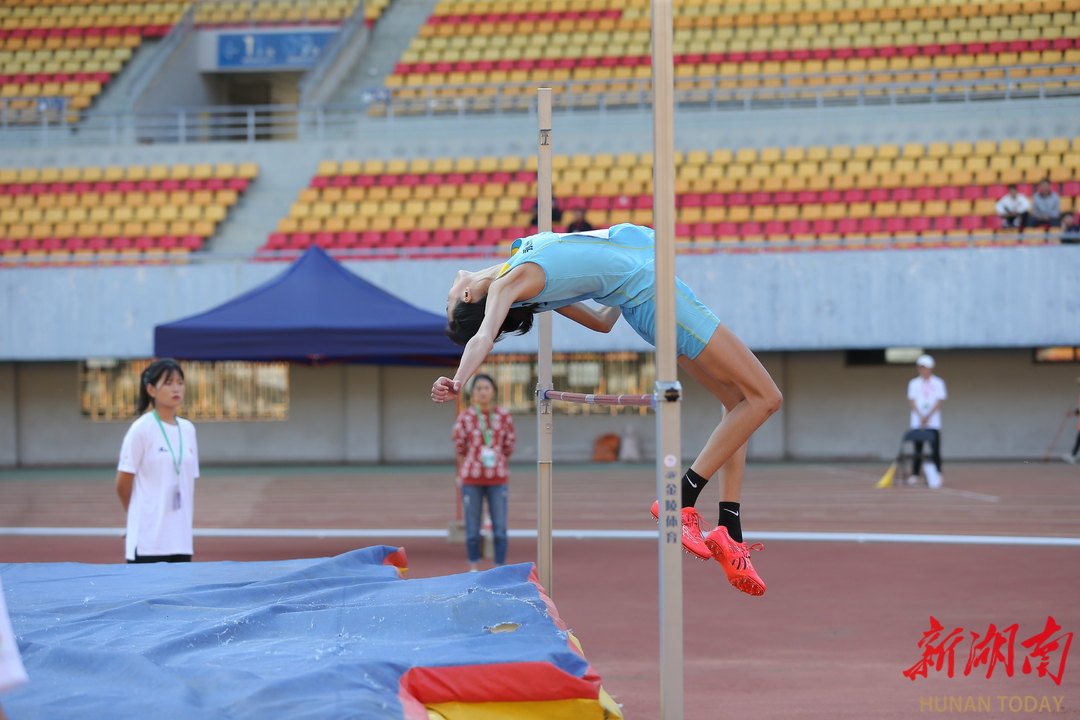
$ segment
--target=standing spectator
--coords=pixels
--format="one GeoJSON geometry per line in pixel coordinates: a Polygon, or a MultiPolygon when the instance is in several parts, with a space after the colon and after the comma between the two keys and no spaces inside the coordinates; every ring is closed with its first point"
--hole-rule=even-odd
{"type": "Polygon", "coordinates": [[[1053,190],[1049,181],[1044,179],[1040,182],[1037,190],[1032,199],[1032,206],[1028,224],[1033,227],[1057,227],[1061,221],[1061,205],[1060,196],[1053,190]]]}
{"type": "MultiPolygon", "coordinates": [[[[1077,464],[1080,460],[1080,421],[1078,421],[1078,430],[1076,439],[1071,453],[1063,455],[1063,460],[1070,464],[1077,464]]],[[[1070,413],[1080,416],[1080,401],[1078,401],[1078,408],[1070,413]]],[[[1080,384],[1080,376],[1077,379],[1077,384],[1080,384]]]]}
{"type": "Polygon", "coordinates": [[[486,374],[477,374],[473,380],[470,393],[472,404],[457,416],[452,435],[457,457],[458,477],[462,490],[463,509],[465,518],[467,557],[470,571],[477,571],[481,555],[480,534],[483,501],[486,496],[492,524],[496,567],[505,564],[507,549],[507,503],[508,461],[514,449],[516,439],[513,419],[506,409],[494,405],[496,390],[494,380],[486,374]]]}
{"type": "Polygon", "coordinates": [[[581,233],[590,231],[594,229],[592,225],[585,219],[585,209],[580,206],[573,208],[573,220],[567,227],[567,233],[581,233]]]}
{"type": "MultiPolygon", "coordinates": [[[[940,408],[947,395],[945,383],[942,379],[933,374],[935,363],[932,357],[924,353],[915,361],[920,375],[909,382],[907,397],[911,406],[910,429],[929,430],[933,435],[930,452],[933,461],[926,464],[925,472],[929,486],[933,488],[940,487],[941,483],[940,470],[942,466],[941,462],[940,443],[941,417],[940,408]]],[[[923,442],[916,442],[913,475],[917,475],[922,467],[923,442]]]]}
{"type": "Polygon", "coordinates": [[[190,562],[193,554],[192,528],[194,479],[200,476],[195,428],[192,423],[175,415],[185,395],[184,374],[177,362],[171,359],[158,359],[145,369],[140,378],[139,418],[131,425],[123,441],[116,483],[120,501],[127,513],[125,557],[129,563],[164,562],[190,562]]]}
{"type": "MultiPolygon", "coordinates": [[[[2,583],[0,583],[0,694],[20,687],[29,681],[24,668],[7,609],[2,583]]],[[[0,720],[6,717],[2,707],[0,707],[0,720]]]]}
{"type": "Polygon", "coordinates": [[[998,200],[994,209],[1002,220],[1002,228],[1016,228],[1022,231],[1027,222],[1031,208],[1031,204],[1027,197],[1019,193],[1016,185],[1009,185],[1005,196],[998,200]]]}
{"type": "Polygon", "coordinates": [[[1061,222],[1061,230],[1060,241],[1064,244],[1073,244],[1080,243],[1080,223],[1078,223],[1074,214],[1070,212],[1067,212],[1062,215],[1061,222]]]}

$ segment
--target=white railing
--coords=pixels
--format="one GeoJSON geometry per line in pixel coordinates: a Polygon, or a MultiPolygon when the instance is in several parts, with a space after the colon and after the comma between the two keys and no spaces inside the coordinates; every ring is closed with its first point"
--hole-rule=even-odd
{"type": "MultiPolygon", "coordinates": [[[[384,89],[367,93],[359,103],[306,106],[280,105],[241,107],[213,106],[110,113],[46,113],[27,119],[27,125],[10,124],[0,129],[0,146],[60,146],[143,143],[248,142],[282,140],[332,140],[357,138],[374,127],[372,123],[392,123],[403,117],[437,117],[474,114],[535,113],[535,95],[520,92],[527,84],[487,86],[494,94],[449,97],[434,94],[404,99],[394,97],[384,89]]],[[[676,110],[693,108],[721,111],[940,103],[975,103],[994,100],[1045,99],[1080,95],[1080,68],[1054,65],[1022,68],[987,68],[983,71],[1001,72],[999,78],[967,80],[943,79],[909,82],[852,82],[848,73],[840,83],[828,75],[779,77],[776,87],[730,88],[721,85],[733,78],[710,78],[712,87],[675,91],[676,110]],[[1046,76],[1030,77],[1031,71],[1048,72],[1046,76]]],[[[551,83],[556,111],[605,113],[609,110],[647,110],[652,106],[647,81],[640,81],[639,89],[581,92],[578,82],[551,83]]]]}
{"type": "MultiPolygon", "coordinates": [[[[1080,237],[1062,238],[1060,230],[1047,231],[1031,229],[1023,233],[982,231],[965,237],[931,234],[877,238],[862,237],[804,240],[742,240],[690,241],[682,239],[676,241],[676,251],[681,254],[763,253],[814,250],[864,250],[943,249],[978,249],[1019,247],[1049,247],[1064,243],[1080,244],[1080,237]]],[[[164,250],[149,249],[141,252],[126,251],[101,254],[47,253],[38,252],[26,255],[0,254],[0,269],[104,265],[171,262],[188,263],[208,263],[262,261],[293,261],[303,253],[302,249],[249,252],[196,252],[177,255],[164,250]]],[[[438,247],[434,246],[337,249],[327,249],[330,255],[341,261],[459,258],[465,255],[476,257],[503,257],[508,251],[508,246],[477,245],[471,246],[438,247]]]]}

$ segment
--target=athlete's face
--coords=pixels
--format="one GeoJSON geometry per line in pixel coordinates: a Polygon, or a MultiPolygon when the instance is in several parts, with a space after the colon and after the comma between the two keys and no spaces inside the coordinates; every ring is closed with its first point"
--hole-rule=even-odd
{"type": "Polygon", "coordinates": [[[920,376],[924,379],[929,379],[933,373],[933,369],[922,365],[921,364],[918,368],[920,376]]]}

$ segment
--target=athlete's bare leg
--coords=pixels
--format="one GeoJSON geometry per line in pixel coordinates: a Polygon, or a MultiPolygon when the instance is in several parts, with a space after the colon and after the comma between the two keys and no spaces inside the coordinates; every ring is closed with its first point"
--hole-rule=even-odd
{"type": "Polygon", "coordinates": [[[756,356],[726,326],[720,325],[696,359],[681,357],[680,364],[691,376],[718,397],[728,410],[691,466],[702,477],[709,478],[723,466],[734,460],[724,471],[723,500],[738,502],[745,459],[747,439],[782,405],[782,395],[756,356]]]}
{"type": "MultiPolygon", "coordinates": [[[[692,378],[715,396],[722,403],[727,413],[744,398],[738,388],[719,381],[707,374],[690,359],[685,356],[679,356],[678,363],[692,378]]],[[[721,501],[739,502],[747,452],[747,445],[745,442],[730,459],[719,468],[719,489],[721,501]]],[[[700,474],[700,469],[691,465],[695,472],[700,474]]]]}

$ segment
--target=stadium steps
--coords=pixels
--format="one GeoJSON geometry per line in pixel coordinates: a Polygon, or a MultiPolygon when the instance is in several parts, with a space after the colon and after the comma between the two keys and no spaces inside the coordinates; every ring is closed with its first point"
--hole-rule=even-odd
{"type": "Polygon", "coordinates": [[[233,252],[248,253],[263,244],[270,233],[274,232],[277,222],[283,217],[301,189],[305,187],[317,170],[319,158],[308,145],[293,143],[268,143],[259,145],[258,161],[260,166],[260,178],[245,195],[243,199],[219,226],[213,241],[212,251],[227,253],[233,252]]]}
{"type": "Polygon", "coordinates": [[[393,0],[379,19],[367,47],[353,70],[332,96],[332,102],[358,102],[363,89],[382,87],[386,77],[393,72],[395,62],[407,49],[438,3],[438,0],[393,0]]]}
{"type": "Polygon", "coordinates": [[[96,99],[91,112],[105,114],[126,112],[132,83],[140,74],[143,67],[153,61],[157,49],[161,42],[159,38],[146,38],[135,51],[130,60],[125,63],[122,70],[112,81],[107,84],[100,95],[96,99]]]}

